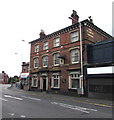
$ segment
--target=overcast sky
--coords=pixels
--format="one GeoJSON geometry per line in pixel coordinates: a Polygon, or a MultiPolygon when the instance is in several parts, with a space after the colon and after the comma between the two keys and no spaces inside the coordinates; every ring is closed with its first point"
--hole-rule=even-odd
{"type": "Polygon", "coordinates": [[[68,26],[72,23],[70,19],[67,18],[72,14],[72,10],[76,10],[78,15],[80,16],[79,21],[81,21],[88,18],[88,16],[92,16],[93,21],[95,25],[96,25],[111,35],[112,35],[112,4],[113,0],[0,0],[0,53],[0,72],[5,71],[9,76],[20,75],[21,69],[21,63],[22,61],[29,62],[30,46],[28,43],[29,42],[38,38],[39,38],[39,34],[42,28],[44,30],[46,34],[49,34],[54,32],[60,29],[64,28],[68,26]],[[25,39],[25,42],[21,41],[25,39]],[[14,53],[19,53],[17,54],[14,53]]]}

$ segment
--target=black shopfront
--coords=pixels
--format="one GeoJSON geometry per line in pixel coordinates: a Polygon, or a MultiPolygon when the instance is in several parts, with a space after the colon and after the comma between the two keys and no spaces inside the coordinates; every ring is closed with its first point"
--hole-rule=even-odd
{"type": "Polygon", "coordinates": [[[114,40],[109,40],[107,41],[94,44],[88,45],[88,64],[84,66],[85,74],[85,75],[87,87],[86,89],[88,97],[93,98],[94,98],[111,99],[112,101],[113,97],[114,79],[114,58],[113,54],[114,46],[114,40]]]}

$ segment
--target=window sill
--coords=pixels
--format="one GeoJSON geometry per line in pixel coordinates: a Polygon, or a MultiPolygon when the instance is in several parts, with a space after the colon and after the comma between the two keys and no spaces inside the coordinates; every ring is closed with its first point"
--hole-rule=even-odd
{"type": "Polygon", "coordinates": [[[60,45],[58,46],[53,46],[53,48],[51,49],[62,47],[60,45]]]}
{"type": "Polygon", "coordinates": [[[51,89],[61,90],[60,89],[59,87],[51,87],[51,89]]]}
{"type": "Polygon", "coordinates": [[[36,54],[40,52],[38,51],[33,52],[36,54]]]}
{"type": "Polygon", "coordinates": [[[61,65],[59,64],[55,65],[52,66],[54,67],[59,67],[61,65]]]}
{"type": "Polygon", "coordinates": [[[77,61],[79,62],[73,62],[70,64],[79,64],[81,62],[77,61]]]}
{"type": "Polygon", "coordinates": [[[43,49],[43,51],[48,51],[50,49],[43,49]]]}
{"type": "Polygon", "coordinates": [[[74,43],[79,41],[79,39],[75,41],[72,41],[71,39],[71,43],[74,43]]]}
{"type": "Polygon", "coordinates": [[[34,67],[33,69],[38,69],[38,67],[34,67]]]}
{"type": "Polygon", "coordinates": [[[69,90],[77,90],[79,88],[69,88],[69,90]]]}
{"type": "Polygon", "coordinates": [[[38,88],[38,86],[30,86],[33,88],[38,88]]]}
{"type": "Polygon", "coordinates": [[[48,68],[48,66],[43,66],[43,68],[48,68]]]}

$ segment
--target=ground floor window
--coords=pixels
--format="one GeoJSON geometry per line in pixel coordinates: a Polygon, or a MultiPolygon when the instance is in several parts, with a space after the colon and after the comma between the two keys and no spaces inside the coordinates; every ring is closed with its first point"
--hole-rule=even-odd
{"type": "Polygon", "coordinates": [[[32,80],[32,87],[38,87],[38,80],[37,75],[33,75],[32,80]]]}
{"type": "Polygon", "coordinates": [[[80,79],[79,75],[80,77],[79,72],[70,72],[69,77],[69,88],[72,89],[78,89],[79,87],[80,79]]]}
{"type": "Polygon", "coordinates": [[[60,75],[58,73],[54,73],[52,76],[52,80],[51,87],[54,88],[60,88],[60,75]]]}
{"type": "Polygon", "coordinates": [[[29,84],[29,78],[25,78],[23,79],[22,80],[22,84],[25,85],[25,86],[29,84]]]}

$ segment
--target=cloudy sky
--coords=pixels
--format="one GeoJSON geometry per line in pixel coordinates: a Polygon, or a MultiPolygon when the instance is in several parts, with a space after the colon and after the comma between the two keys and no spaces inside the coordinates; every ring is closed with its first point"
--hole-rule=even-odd
{"type": "Polygon", "coordinates": [[[39,38],[39,34],[42,28],[44,30],[46,34],[49,34],[58,30],[66,27],[70,25],[71,25],[71,20],[67,18],[71,15],[72,11],[72,10],[76,10],[78,15],[80,16],[79,21],[81,21],[88,18],[88,16],[92,16],[93,21],[95,25],[96,25],[108,33],[112,35],[112,4],[113,0],[0,0],[0,53],[0,72],[5,71],[9,76],[20,75],[21,69],[21,62],[24,61],[28,62],[29,60],[30,46],[28,43],[29,42],[38,38],[39,38]],[[21,41],[25,39],[25,42],[21,41]]]}

